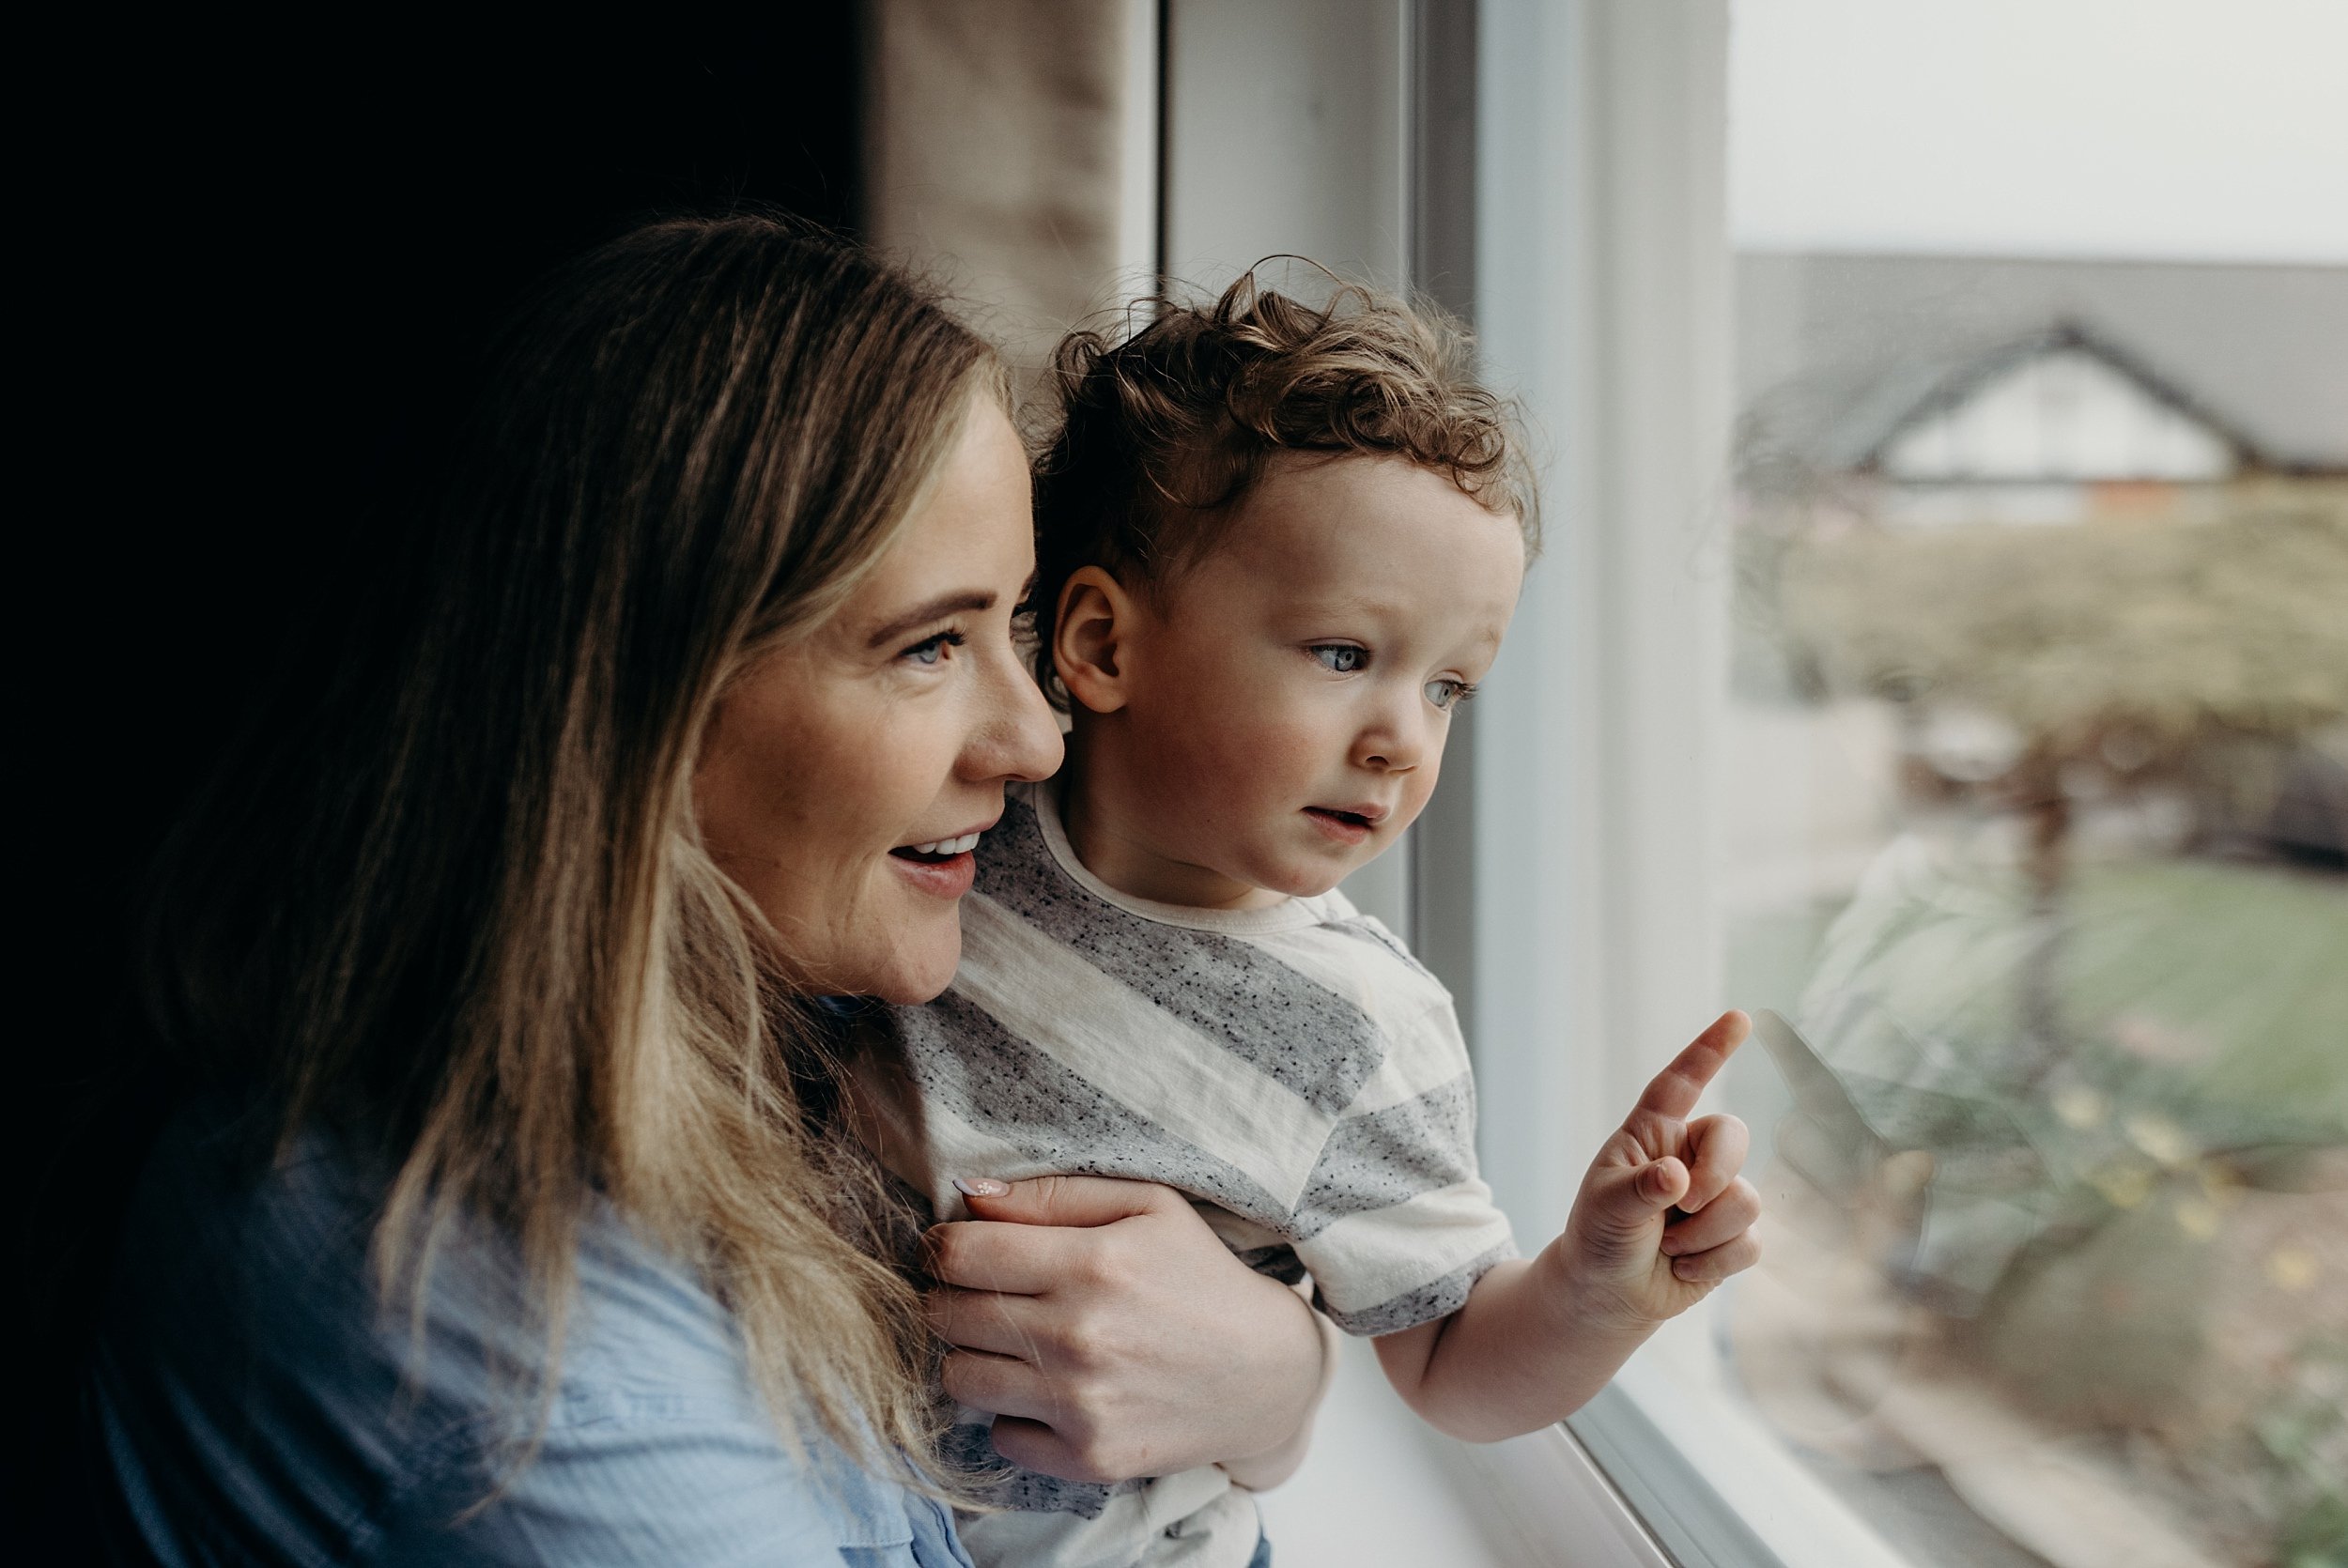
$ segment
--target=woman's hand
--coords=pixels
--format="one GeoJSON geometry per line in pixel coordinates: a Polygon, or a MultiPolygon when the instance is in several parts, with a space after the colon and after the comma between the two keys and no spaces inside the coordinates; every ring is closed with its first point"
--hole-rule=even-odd
{"type": "Polygon", "coordinates": [[[1224,1462],[1244,1483],[1269,1485],[1292,1468],[1324,1380],[1323,1336],[1298,1293],[1241,1265],[1180,1193],[1159,1185],[1098,1177],[1049,1176],[1014,1184],[965,1182],[974,1220],[939,1225],[931,1232],[932,1320],[952,1346],[944,1370],[945,1389],[961,1403],[996,1414],[993,1444],[1009,1461],[1062,1479],[1106,1483],[1224,1462]]]}

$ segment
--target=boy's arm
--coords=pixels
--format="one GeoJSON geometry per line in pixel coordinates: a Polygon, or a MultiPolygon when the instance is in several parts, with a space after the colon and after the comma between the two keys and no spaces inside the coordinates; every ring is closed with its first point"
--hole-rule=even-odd
{"type": "Polygon", "coordinates": [[[1749,1229],[1760,1211],[1757,1192],[1738,1175],[1747,1148],[1746,1129],[1731,1115],[1688,1119],[1701,1093],[1751,1027],[1743,1013],[1730,1012],[1715,1022],[1651,1083],[1623,1126],[1607,1140],[1584,1178],[1565,1232],[1532,1260],[1501,1264],[1485,1274],[1462,1309],[1442,1319],[1376,1340],[1382,1364],[1398,1391],[1424,1419],[1451,1435],[1472,1441],[1498,1440],[1558,1421],[1586,1402],[1652,1332],[1759,1256],[1749,1229]]]}

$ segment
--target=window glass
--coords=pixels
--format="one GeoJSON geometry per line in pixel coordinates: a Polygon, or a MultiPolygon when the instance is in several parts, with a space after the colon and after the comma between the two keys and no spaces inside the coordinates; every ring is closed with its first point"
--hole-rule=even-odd
{"type": "Polygon", "coordinates": [[[1724,1352],[1735,1386],[1828,1485],[1918,1563],[2307,1563],[2348,1560],[2348,239],[2340,232],[2348,124],[2331,68],[2348,55],[2348,12],[2294,4],[1850,6],[1753,0],[1732,13],[1732,168],[1738,403],[1731,672],[1717,839],[1730,999],[1777,1009],[1731,1084],[1731,1106],[1753,1121],[1769,1213],[1764,1266],[1724,1295],[1724,1352]]]}

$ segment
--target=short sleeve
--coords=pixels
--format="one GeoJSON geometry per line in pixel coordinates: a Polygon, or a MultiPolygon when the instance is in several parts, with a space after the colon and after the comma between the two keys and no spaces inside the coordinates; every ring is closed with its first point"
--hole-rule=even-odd
{"type": "Polygon", "coordinates": [[[1388,1055],[1333,1127],[1296,1213],[1294,1250],[1314,1281],[1316,1304],[1345,1331],[1367,1337],[1397,1332],[1455,1313],[1491,1266],[1516,1254],[1509,1226],[1476,1171],[1474,1084],[1454,1012],[1445,997],[1440,1004],[1413,1009],[1398,1023],[1388,1012],[1388,1055]]]}

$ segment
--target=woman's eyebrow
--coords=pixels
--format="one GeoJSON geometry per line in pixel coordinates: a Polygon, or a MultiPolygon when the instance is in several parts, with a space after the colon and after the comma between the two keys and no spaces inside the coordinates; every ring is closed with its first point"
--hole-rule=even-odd
{"type": "Polygon", "coordinates": [[[924,625],[958,612],[982,612],[992,607],[997,597],[992,591],[965,590],[943,594],[891,621],[873,633],[868,641],[868,648],[876,648],[907,635],[924,625]]]}

